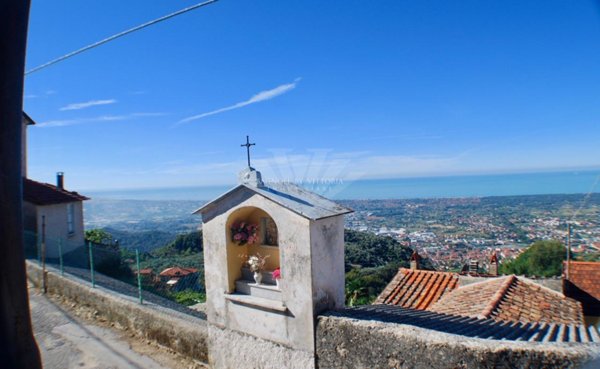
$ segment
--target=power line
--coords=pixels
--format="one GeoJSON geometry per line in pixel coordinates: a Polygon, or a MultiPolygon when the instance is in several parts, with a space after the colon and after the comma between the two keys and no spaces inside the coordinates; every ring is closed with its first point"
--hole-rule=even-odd
{"type": "Polygon", "coordinates": [[[174,17],[219,1],[217,0],[209,0],[204,2],[191,6],[139,25],[89,45],[55,59],[31,69],[25,72],[25,75],[27,75],[45,68],[81,53],[99,46],[116,39],[139,30],[174,17]]]}

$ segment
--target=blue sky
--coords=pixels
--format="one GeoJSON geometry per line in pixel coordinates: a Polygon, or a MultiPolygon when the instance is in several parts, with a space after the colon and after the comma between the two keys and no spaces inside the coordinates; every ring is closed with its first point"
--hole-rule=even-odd
{"type": "MultiPolygon", "coordinates": [[[[130,35],[27,76],[24,107],[38,125],[29,129],[29,177],[53,183],[54,172],[65,171],[69,189],[102,189],[230,184],[245,164],[245,150],[239,146],[248,133],[254,143],[253,163],[267,178],[284,180],[382,178],[538,171],[600,167],[600,11],[593,1],[331,1],[221,0],[216,3],[130,35]]],[[[27,69],[141,23],[196,3],[192,1],[72,1],[32,2],[27,61],[27,69]]]]}

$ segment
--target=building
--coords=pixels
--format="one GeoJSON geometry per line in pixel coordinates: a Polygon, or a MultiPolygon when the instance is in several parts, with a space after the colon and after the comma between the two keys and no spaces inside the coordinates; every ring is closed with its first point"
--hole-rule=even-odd
{"type": "Polygon", "coordinates": [[[586,324],[600,325],[600,262],[591,262],[572,261],[563,263],[563,293],[568,296],[582,303],[586,324]]]}
{"type": "Polygon", "coordinates": [[[492,278],[460,287],[442,297],[427,310],[435,312],[481,319],[488,318],[498,321],[569,324],[583,324],[583,311],[580,303],[560,293],[528,280],[512,275],[495,278],[492,278]]]}
{"type": "Polygon", "coordinates": [[[22,121],[23,125],[22,134],[22,147],[21,145],[22,151],[21,160],[22,172],[22,176],[26,178],[27,176],[27,131],[28,131],[27,127],[30,125],[35,125],[35,123],[30,117],[27,113],[23,112],[23,117],[22,121]]]}
{"type": "Polygon", "coordinates": [[[239,174],[239,185],[197,210],[202,216],[207,304],[207,315],[209,326],[209,360],[212,368],[253,367],[271,367],[282,364],[288,368],[315,368],[315,324],[317,315],[322,311],[343,307],[345,279],[344,264],[344,215],[353,211],[291,183],[264,184],[259,171],[249,167],[239,174]],[[256,272],[253,277],[245,275],[244,270],[248,256],[258,256],[266,258],[263,273],[256,272]],[[269,281],[261,282],[260,277],[280,267],[281,279],[279,288],[269,281]]]}
{"type": "Polygon", "coordinates": [[[431,271],[401,268],[392,280],[377,298],[374,303],[392,305],[421,310],[426,310],[444,296],[458,287],[459,277],[457,273],[431,271]]]}
{"type": "Polygon", "coordinates": [[[480,277],[478,282],[466,281],[466,285],[458,273],[419,270],[400,268],[397,274],[377,298],[374,303],[459,316],[500,321],[539,323],[583,324],[583,313],[581,303],[560,293],[526,279],[512,275],[499,277],[480,277]]]}
{"type": "Polygon", "coordinates": [[[56,186],[50,184],[38,182],[27,178],[23,178],[23,202],[24,226],[26,233],[26,251],[30,257],[37,254],[36,245],[40,243],[42,235],[46,236],[46,258],[58,258],[60,253],[65,254],[85,245],[83,219],[83,201],[90,199],[75,192],[67,191],[64,187],[64,173],[58,173],[56,186]]]}
{"type": "MultiPolygon", "coordinates": [[[[168,286],[168,288],[174,291],[182,291],[188,289],[194,290],[198,289],[198,269],[194,268],[171,267],[162,271],[159,275],[160,281],[168,286]]],[[[150,276],[152,273],[152,269],[142,269],[139,274],[144,276],[146,271],[150,276]]]]}

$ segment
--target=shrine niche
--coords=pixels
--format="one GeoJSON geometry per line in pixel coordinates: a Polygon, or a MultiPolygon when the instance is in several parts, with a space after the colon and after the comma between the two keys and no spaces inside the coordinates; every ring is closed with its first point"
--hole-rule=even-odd
{"type": "MultiPolygon", "coordinates": [[[[251,295],[254,288],[249,284],[256,284],[256,287],[271,289],[277,288],[277,282],[273,276],[274,271],[280,268],[280,256],[277,241],[277,226],[273,218],[262,209],[255,207],[244,207],[232,212],[226,224],[226,229],[228,242],[227,249],[229,292],[245,293],[251,295]],[[255,273],[247,263],[251,256],[261,257],[264,261],[260,271],[260,282],[256,281],[255,273]]],[[[270,293],[274,298],[278,299],[278,293],[270,293]]],[[[258,293],[263,297],[270,294],[258,293]]]]}

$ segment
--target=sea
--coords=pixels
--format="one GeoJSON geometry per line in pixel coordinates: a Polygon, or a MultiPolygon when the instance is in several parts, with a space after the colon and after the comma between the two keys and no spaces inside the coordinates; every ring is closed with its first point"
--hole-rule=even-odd
{"type": "MultiPolygon", "coordinates": [[[[339,200],[358,200],[428,198],[451,198],[553,194],[586,194],[600,191],[600,169],[592,170],[546,172],[507,174],[450,176],[409,178],[346,180],[321,180],[299,181],[295,183],[329,198],[339,200]]],[[[236,184],[228,185],[158,188],[86,191],[86,195],[100,199],[156,200],[188,200],[207,201],[220,196],[236,184]]]]}

